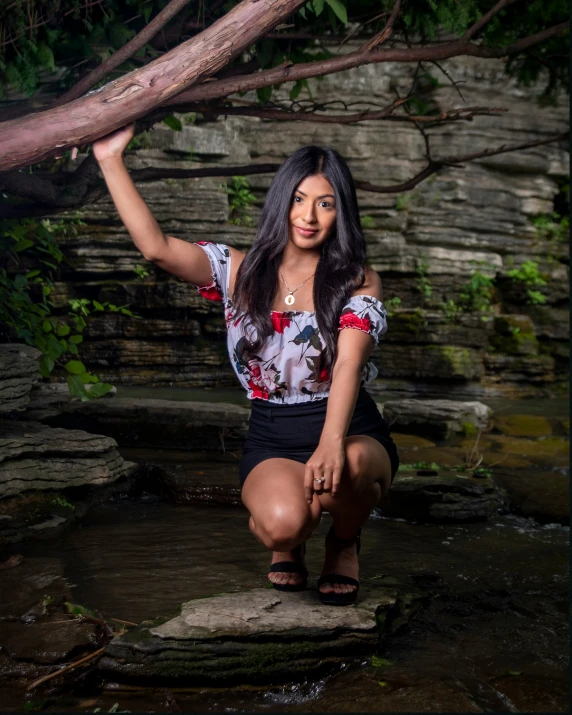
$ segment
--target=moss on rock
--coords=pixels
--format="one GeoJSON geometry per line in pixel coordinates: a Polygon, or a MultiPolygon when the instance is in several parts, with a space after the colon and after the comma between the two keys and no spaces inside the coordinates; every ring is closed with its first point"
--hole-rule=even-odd
{"type": "Polygon", "coordinates": [[[495,418],[495,428],[504,434],[509,436],[522,437],[546,437],[552,435],[552,428],[548,420],[544,417],[536,415],[525,415],[516,414],[512,415],[500,415],[495,418]]]}

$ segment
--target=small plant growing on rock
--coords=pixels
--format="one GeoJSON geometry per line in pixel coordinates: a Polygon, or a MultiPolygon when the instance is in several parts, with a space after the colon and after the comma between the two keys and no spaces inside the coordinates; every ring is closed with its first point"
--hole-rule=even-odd
{"type": "Polygon", "coordinates": [[[477,270],[472,276],[461,292],[459,298],[459,304],[464,312],[476,312],[481,314],[481,319],[486,320],[493,311],[493,302],[495,290],[495,279],[484,274],[477,270]]]}
{"type": "Polygon", "coordinates": [[[395,309],[400,307],[402,302],[398,296],[394,296],[386,301],[384,303],[388,317],[393,317],[395,309]]]}
{"type": "Polygon", "coordinates": [[[415,290],[421,294],[423,304],[432,294],[432,289],[430,281],[427,276],[427,271],[429,267],[429,262],[426,255],[422,260],[417,259],[416,266],[417,277],[414,282],[415,290]]]}
{"type": "Polygon", "coordinates": [[[534,261],[528,260],[523,263],[521,267],[509,270],[506,275],[512,280],[522,283],[526,290],[528,304],[537,305],[546,303],[547,298],[538,288],[547,284],[546,280],[543,278],[538,269],[538,264],[534,261]]]}
{"type": "Polygon", "coordinates": [[[245,177],[241,176],[234,176],[232,185],[229,186],[223,185],[229,197],[229,203],[230,213],[228,221],[232,224],[242,226],[253,226],[253,219],[248,215],[247,210],[256,200],[256,197],[251,193],[249,184],[245,177]]]}
{"type": "Polygon", "coordinates": [[[133,268],[134,273],[136,274],[137,278],[141,280],[149,276],[151,274],[150,273],[144,266],[140,264],[136,264],[133,268]]]}
{"type": "Polygon", "coordinates": [[[364,215],[361,219],[361,223],[363,228],[366,229],[370,229],[374,228],[374,220],[372,216],[370,215],[364,215]]]}
{"type": "Polygon", "coordinates": [[[448,299],[445,303],[445,301],[440,302],[439,306],[445,315],[445,319],[447,323],[453,323],[456,319],[459,314],[463,312],[462,307],[456,303],[453,299],[448,299]]]}

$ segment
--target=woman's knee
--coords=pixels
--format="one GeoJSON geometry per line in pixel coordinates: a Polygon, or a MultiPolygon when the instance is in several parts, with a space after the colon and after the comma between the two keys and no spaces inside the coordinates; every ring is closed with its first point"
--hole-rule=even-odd
{"type": "Polygon", "coordinates": [[[284,551],[289,550],[306,539],[315,526],[315,519],[311,511],[303,506],[297,508],[293,505],[277,503],[273,505],[269,505],[262,513],[251,516],[250,527],[266,547],[275,551],[284,551]]]}

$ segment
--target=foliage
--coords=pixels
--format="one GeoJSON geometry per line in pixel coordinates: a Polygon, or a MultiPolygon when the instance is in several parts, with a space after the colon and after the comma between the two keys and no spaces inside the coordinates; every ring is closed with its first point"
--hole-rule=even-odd
{"type": "Polygon", "coordinates": [[[507,277],[514,281],[522,283],[526,290],[528,304],[538,305],[546,303],[547,298],[538,288],[547,284],[546,280],[543,278],[538,269],[538,264],[534,261],[528,260],[523,263],[521,267],[507,271],[507,277]]]}
{"type": "Polygon", "coordinates": [[[453,299],[448,299],[446,302],[442,301],[439,305],[440,309],[444,312],[446,323],[454,323],[458,315],[463,312],[462,307],[456,303],[453,299]]]}
{"type": "Polygon", "coordinates": [[[394,313],[395,309],[400,307],[402,302],[398,296],[394,296],[386,301],[384,303],[388,317],[391,317],[394,313]]]}
{"type": "Polygon", "coordinates": [[[234,176],[233,181],[231,185],[222,185],[229,197],[229,223],[241,226],[253,226],[253,221],[246,210],[256,201],[256,197],[251,193],[248,181],[242,176],[234,176]]]}
{"type": "Polygon", "coordinates": [[[374,218],[370,215],[365,215],[360,218],[362,219],[361,220],[362,228],[366,229],[370,229],[374,228],[375,223],[374,222],[374,218]]]}
{"type": "Polygon", "coordinates": [[[543,214],[533,218],[531,222],[535,228],[538,237],[549,241],[568,242],[570,234],[569,216],[562,217],[556,211],[549,214],[543,214]]]}
{"type": "MultiPolygon", "coordinates": [[[[63,70],[59,84],[68,89],[86,72],[94,68],[123,46],[168,4],[168,0],[106,0],[102,2],[87,0],[13,0],[0,9],[0,25],[4,28],[0,49],[0,96],[8,85],[30,97],[35,92],[46,73],[58,68],[63,70]]],[[[230,63],[230,69],[254,59],[261,68],[275,67],[285,62],[299,63],[331,56],[331,52],[312,37],[330,34],[342,36],[361,22],[360,32],[379,33],[395,0],[362,0],[350,3],[346,0],[310,0],[288,19],[289,31],[307,35],[294,41],[286,35],[284,39],[263,37],[230,63]]],[[[400,36],[406,41],[418,37],[423,44],[438,39],[442,30],[460,38],[466,29],[494,5],[492,0],[418,0],[402,4],[403,10],[394,25],[394,36],[400,36]]],[[[506,73],[516,78],[519,84],[528,87],[542,79],[539,101],[545,104],[554,102],[562,90],[568,91],[568,38],[564,34],[545,41],[525,52],[509,57],[505,65],[506,73]]],[[[485,46],[504,46],[568,20],[568,3],[563,0],[530,0],[504,9],[473,38],[485,46]]],[[[155,58],[188,37],[182,30],[190,24],[206,20],[208,26],[235,7],[240,0],[228,0],[211,10],[202,0],[191,0],[168,25],[165,32],[145,45],[139,52],[111,73],[105,81],[111,80],[155,58]]],[[[291,89],[291,99],[296,100],[302,91],[310,92],[307,80],[298,80],[291,89]]],[[[257,90],[259,102],[270,102],[274,86],[257,90]]],[[[413,98],[409,110],[425,112],[423,99],[413,98]]]]}
{"type": "Polygon", "coordinates": [[[409,210],[414,204],[418,202],[420,195],[419,191],[415,190],[410,192],[402,194],[397,194],[395,204],[395,209],[398,211],[402,211],[409,210]]]}
{"type": "Polygon", "coordinates": [[[0,221],[0,255],[4,256],[0,263],[0,323],[3,327],[3,339],[22,341],[39,349],[42,353],[40,360],[40,374],[45,378],[49,377],[56,365],[61,365],[68,374],[67,381],[70,394],[83,400],[104,396],[112,389],[112,385],[100,381],[96,375],[88,373],[84,364],[77,358],[83,338],[82,334],[87,324],[85,319],[90,313],[103,311],[116,312],[135,317],[126,306],[119,306],[87,299],[73,299],[68,301],[69,308],[67,315],[59,318],[53,315],[54,304],[50,299],[58,269],[64,260],[64,256],[57,243],[57,235],[77,234],[77,225],[84,225],[76,216],[52,223],[48,218],[38,221],[29,218],[18,220],[12,219],[0,221]]]}
{"type": "Polygon", "coordinates": [[[495,279],[484,274],[477,269],[465,285],[462,290],[459,296],[459,305],[464,312],[476,312],[480,314],[481,320],[486,320],[493,311],[493,302],[495,294],[495,279]]]}
{"type": "Polygon", "coordinates": [[[136,275],[138,279],[142,280],[149,276],[150,272],[144,266],[140,264],[136,264],[133,268],[133,270],[136,275]]]}
{"type": "Polygon", "coordinates": [[[423,260],[416,259],[417,268],[416,266],[417,277],[414,282],[414,289],[421,294],[423,303],[432,295],[432,289],[430,281],[427,276],[427,271],[429,267],[429,262],[427,256],[423,256],[423,260]]]}

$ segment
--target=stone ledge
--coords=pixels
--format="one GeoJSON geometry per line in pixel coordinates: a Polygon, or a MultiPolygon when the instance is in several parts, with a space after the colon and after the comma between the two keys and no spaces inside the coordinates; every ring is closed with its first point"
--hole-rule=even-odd
{"type": "Polygon", "coordinates": [[[188,685],[227,685],[235,683],[279,682],[305,679],[308,675],[323,672],[348,657],[375,653],[380,638],[391,633],[412,618],[427,597],[413,587],[402,584],[382,586],[363,583],[356,604],[345,608],[334,608],[320,604],[314,590],[297,593],[280,593],[272,589],[255,589],[244,592],[217,595],[184,603],[179,616],[160,624],[145,622],[136,629],[110,641],[98,666],[100,670],[119,679],[137,680],[150,677],[165,682],[183,682],[188,685]]]}

